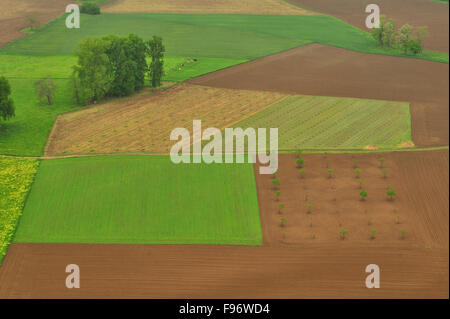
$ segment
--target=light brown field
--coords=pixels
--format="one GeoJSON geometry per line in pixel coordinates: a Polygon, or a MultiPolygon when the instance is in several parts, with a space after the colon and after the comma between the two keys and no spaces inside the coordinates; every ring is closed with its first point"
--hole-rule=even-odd
{"type": "Polygon", "coordinates": [[[27,27],[26,20],[27,15],[31,15],[42,25],[52,20],[61,15],[65,12],[65,7],[72,2],[68,0],[42,0],[38,1],[32,0],[1,0],[0,21],[0,47],[9,42],[25,36],[26,34],[19,31],[27,27]]]}
{"type": "Polygon", "coordinates": [[[0,270],[0,298],[449,298],[448,210],[449,206],[449,150],[437,151],[411,151],[383,154],[390,176],[386,179],[381,177],[376,154],[328,154],[326,160],[322,154],[304,154],[307,175],[304,180],[299,178],[293,155],[282,155],[280,161],[281,197],[286,206],[283,214],[287,221],[286,227],[281,228],[268,176],[256,175],[264,239],[263,247],[204,245],[110,245],[88,244],[12,244],[0,270]],[[73,262],[81,268],[81,289],[66,289],[64,285],[66,277],[65,267],[73,262]],[[366,276],[365,267],[374,263],[381,267],[381,289],[367,289],[364,284],[366,276]],[[366,202],[359,202],[357,182],[353,175],[353,160],[358,160],[369,195],[366,202]],[[397,190],[398,198],[392,202],[387,201],[384,192],[387,184],[397,190]],[[305,214],[304,191],[310,192],[313,211],[311,215],[305,214]],[[327,177],[326,163],[327,159],[336,174],[330,181],[327,177]],[[346,240],[340,239],[339,230],[344,227],[350,231],[346,240]],[[376,239],[369,239],[369,230],[372,226],[378,230],[376,239]],[[405,229],[407,233],[405,239],[400,239],[399,229],[405,229]],[[395,223],[395,215],[401,215],[400,224],[395,223]],[[313,227],[308,226],[313,217],[313,227]],[[373,226],[366,224],[370,218],[373,226]]]}
{"type": "Polygon", "coordinates": [[[156,94],[149,94],[130,99],[122,100],[93,107],[59,116],[56,121],[46,148],[45,155],[128,153],[160,153],[167,154],[176,142],[170,140],[170,134],[173,129],[180,127],[188,129],[192,133],[192,120],[202,120],[203,127],[225,128],[286,98],[288,95],[280,93],[251,91],[228,89],[221,89],[191,85],[181,84],[156,94]]]}
{"type": "Polygon", "coordinates": [[[313,13],[290,5],[280,0],[188,0],[154,0],[150,1],[146,0],[112,0],[102,6],[102,11],[110,13],[135,13],[139,12],[178,13],[189,13],[193,14],[216,13],[243,14],[263,14],[286,15],[312,15],[313,13]]]}

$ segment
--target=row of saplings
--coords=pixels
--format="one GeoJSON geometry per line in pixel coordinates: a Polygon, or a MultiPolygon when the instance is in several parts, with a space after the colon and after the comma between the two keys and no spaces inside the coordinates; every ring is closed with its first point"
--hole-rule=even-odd
{"type": "MultiPolygon", "coordinates": [[[[281,189],[280,191],[281,182],[274,173],[271,179],[271,183],[275,194],[275,201],[278,202],[278,212],[281,216],[285,207],[284,203],[280,203],[281,189]]],[[[368,196],[368,192],[363,187],[363,179],[361,179],[362,170],[358,166],[358,161],[353,161],[353,167],[355,174],[355,178],[358,179],[359,189],[360,187],[359,195],[361,201],[365,201],[368,196]]],[[[301,155],[302,151],[297,150],[296,165],[300,175],[300,178],[305,179],[307,171],[304,167],[305,161],[301,155]]],[[[388,175],[388,170],[383,165],[385,161],[385,157],[380,157],[378,160],[380,164],[380,168],[384,179],[386,179],[388,175]]],[[[389,201],[394,201],[397,195],[396,190],[390,187],[386,192],[389,201]]],[[[349,233],[348,229],[341,229],[339,233],[342,240],[344,240],[349,233]]],[[[329,179],[333,178],[334,170],[329,168],[329,165],[327,161],[327,175],[329,179]]],[[[280,227],[285,227],[287,222],[286,217],[280,217],[280,227]]],[[[370,238],[375,240],[376,236],[377,230],[373,228],[370,231],[370,238]]],[[[311,214],[313,206],[309,202],[306,205],[307,214],[311,214]]],[[[401,238],[403,240],[406,236],[406,230],[400,230],[401,238]]],[[[396,223],[400,224],[400,216],[396,216],[396,223]]],[[[308,201],[308,195],[305,195],[305,201],[308,201]]]]}

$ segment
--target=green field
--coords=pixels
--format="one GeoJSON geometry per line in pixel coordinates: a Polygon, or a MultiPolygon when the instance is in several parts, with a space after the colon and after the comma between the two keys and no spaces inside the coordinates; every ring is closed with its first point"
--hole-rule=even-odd
{"type": "Polygon", "coordinates": [[[260,245],[262,238],[255,181],[252,164],[231,164],[227,165],[215,164],[173,164],[168,156],[113,156],[111,157],[91,157],[64,159],[43,160],[31,191],[15,238],[17,242],[94,243],[186,244],[237,244],[260,245]]]}
{"type": "Polygon", "coordinates": [[[33,159],[21,159],[0,157],[0,265],[8,247],[13,238],[18,221],[21,215],[25,200],[37,169],[38,161],[33,159]]]}
{"type": "MultiPolygon", "coordinates": [[[[345,48],[359,52],[400,55],[400,51],[380,49],[370,34],[333,17],[327,16],[281,16],[259,15],[236,15],[214,14],[210,15],[188,14],[103,14],[98,16],[82,15],[80,29],[66,29],[65,24],[65,16],[61,17],[40,28],[30,35],[6,45],[0,52],[11,54],[38,55],[71,55],[80,40],[88,36],[99,36],[107,34],[126,35],[133,32],[147,39],[156,34],[163,37],[168,56],[201,57],[239,59],[252,59],[282,51],[312,42],[345,48]]],[[[448,54],[426,51],[420,58],[448,63],[448,54]]]]}
{"type": "Polygon", "coordinates": [[[34,80],[28,79],[10,79],[12,94],[16,108],[16,116],[8,121],[0,121],[0,154],[9,155],[15,155],[38,156],[42,154],[47,139],[54,121],[57,115],[63,113],[75,110],[79,108],[74,102],[69,92],[67,80],[55,80],[55,83],[58,87],[53,106],[49,105],[43,104],[37,100],[34,89],[34,80]]]}
{"type": "MultiPolygon", "coordinates": [[[[73,69],[72,67],[77,63],[77,58],[71,55],[51,56],[12,55],[0,54],[0,75],[10,78],[33,79],[40,79],[48,76],[54,79],[65,79],[71,76],[73,69]]],[[[214,58],[201,57],[203,58],[191,57],[182,57],[170,56],[164,58],[166,75],[162,80],[171,81],[183,81],[198,76],[234,65],[246,62],[248,60],[240,59],[214,58]],[[194,58],[198,61],[188,63],[188,61],[193,61],[194,58]]]]}
{"type": "Polygon", "coordinates": [[[401,102],[384,101],[350,98],[340,98],[298,95],[289,98],[271,107],[236,124],[235,127],[248,128],[278,128],[279,150],[316,149],[361,149],[368,145],[374,145],[380,148],[398,148],[403,143],[411,141],[411,124],[409,108],[409,103],[401,102]]]}

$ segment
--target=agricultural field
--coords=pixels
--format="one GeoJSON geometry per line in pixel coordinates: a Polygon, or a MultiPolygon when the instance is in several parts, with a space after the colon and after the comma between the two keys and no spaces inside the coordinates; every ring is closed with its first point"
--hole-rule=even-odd
{"type": "Polygon", "coordinates": [[[279,151],[294,151],[298,149],[338,149],[342,150],[372,148],[398,148],[404,145],[411,145],[411,123],[408,103],[360,99],[319,97],[315,96],[295,96],[290,97],[234,125],[244,129],[250,127],[258,128],[271,127],[279,128],[278,135],[279,151]]]}
{"type": "MultiPolygon", "coordinates": [[[[394,19],[375,31],[366,28],[366,1],[355,0],[80,0],[80,28],[67,26],[66,0],[1,0],[0,25],[0,298],[225,298],[287,298],[425,298],[449,299],[449,94],[448,5],[437,0],[378,0],[381,14],[394,19]],[[169,153],[175,144],[193,147],[193,124],[201,120],[204,146],[208,143],[206,129],[215,128],[224,133],[227,128],[278,128],[278,148],[270,151],[278,168],[273,174],[261,175],[262,155],[255,163],[246,148],[243,163],[185,163],[175,164],[169,153]],[[379,265],[382,289],[368,289],[366,265],[379,265]],[[81,289],[69,289],[67,264],[81,267],[81,289]],[[190,140],[171,140],[175,128],[188,129],[190,140]]],[[[273,308],[273,318],[283,317],[273,308]]]]}
{"type": "Polygon", "coordinates": [[[188,129],[192,133],[192,126],[193,120],[201,119],[204,127],[214,127],[220,129],[231,126],[242,119],[249,116],[285,99],[289,95],[277,93],[213,88],[181,84],[158,94],[145,95],[132,99],[123,100],[85,109],[58,117],[44,153],[48,156],[79,154],[142,153],[168,154],[175,141],[170,141],[170,135],[172,130],[179,127],[188,129]]]}
{"type": "Polygon", "coordinates": [[[130,13],[147,12],[170,13],[210,14],[213,13],[238,14],[260,14],[283,15],[310,15],[314,13],[308,11],[288,4],[281,0],[248,0],[244,2],[239,0],[220,1],[210,0],[155,0],[151,1],[141,0],[115,0],[107,3],[102,7],[104,12],[111,13],[130,13]]]}
{"type": "Polygon", "coordinates": [[[6,251],[14,236],[16,226],[22,213],[23,206],[38,166],[38,161],[31,159],[20,159],[0,157],[0,266],[6,251]]]}
{"type": "Polygon", "coordinates": [[[262,240],[258,209],[258,204],[252,165],[208,165],[204,164],[192,165],[183,164],[177,165],[171,162],[169,156],[141,156],[137,157],[92,157],[46,160],[42,162],[24,211],[15,239],[16,242],[91,243],[189,244],[231,244],[260,245],[262,240]]]}
{"type": "MultiPolygon", "coordinates": [[[[71,55],[80,40],[88,36],[100,36],[108,34],[126,35],[134,33],[144,38],[148,38],[157,33],[165,40],[166,55],[171,56],[189,56],[238,59],[253,59],[286,50],[313,42],[360,52],[393,55],[402,55],[398,50],[387,50],[380,48],[370,34],[330,16],[315,16],[293,15],[286,16],[264,15],[230,15],[210,14],[206,15],[184,14],[104,14],[96,16],[88,15],[81,15],[81,24],[85,27],[78,29],[66,29],[64,22],[65,17],[61,17],[36,30],[33,34],[0,48],[0,53],[30,55],[71,55]],[[45,46],[39,45],[46,42],[45,46]]],[[[448,53],[425,51],[416,58],[448,63],[448,53]]]]}

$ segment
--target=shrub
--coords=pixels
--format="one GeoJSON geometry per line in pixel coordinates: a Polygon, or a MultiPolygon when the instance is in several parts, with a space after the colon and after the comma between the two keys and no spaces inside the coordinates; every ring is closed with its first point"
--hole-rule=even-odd
{"type": "Polygon", "coordinates": [[[83,13],[93,15],[98,15],[101,13],[100,8],[96,3],[89,2],[85,2],[87,3],[82,4],[80,8],[80,13],[83,13]]]}

